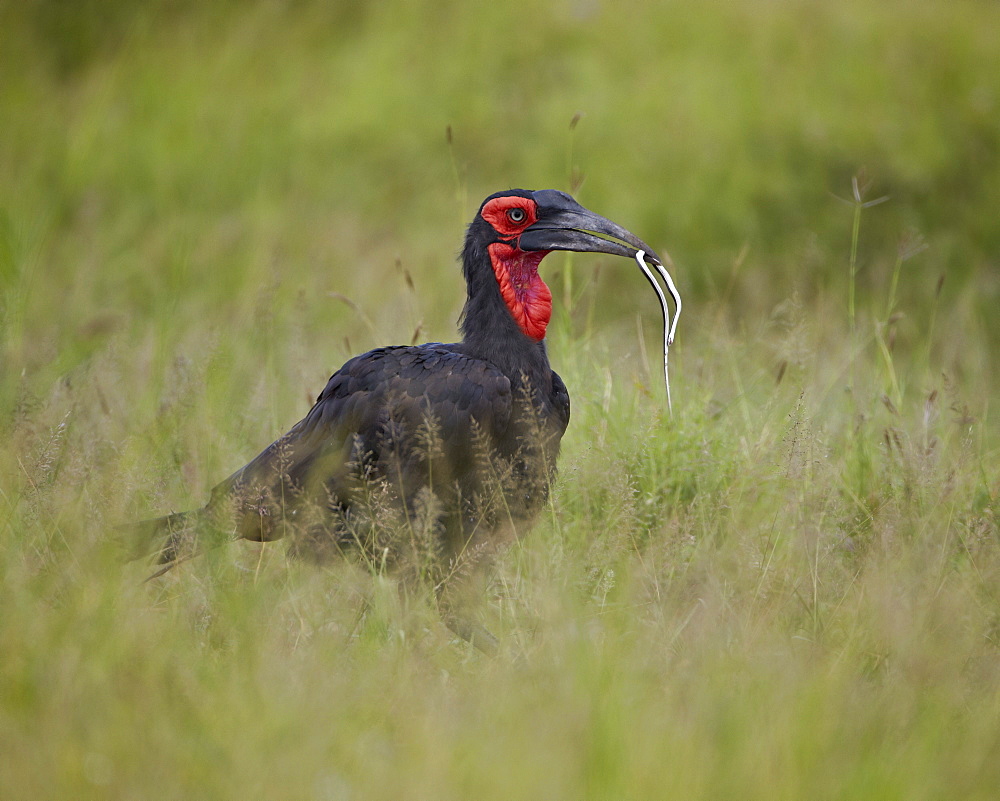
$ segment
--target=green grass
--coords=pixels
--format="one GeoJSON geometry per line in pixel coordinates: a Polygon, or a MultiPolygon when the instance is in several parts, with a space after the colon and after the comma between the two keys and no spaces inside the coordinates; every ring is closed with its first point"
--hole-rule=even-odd
{"type": "Polygon", "coordinates": [[[995,64],[1000,8],[988,2],[785,2],[473,4],[192,3],[0,2],[0,686],[0,798],[366,798],[993,799],[1000,784],[1000,434],[997,423],[1000,276],[1000,75],[995,64]],[[485,614],[503,649],[490,659],[453,640],[426,598],[400,598],[391,580],[345,565],[319,569],[287,560],[282,545],[236,544],[144,585],[145,565],[121,565],[112,530],[117,523],[203,503],[209,488],[298,420],[332,371],[350,355],[383,343],[453,339],[462,297],[455,257],[464,226],[485,194],[510,186],[573,188],[582,202],[672,254],[685,308],[670,361],[675,415],[668,417],[658,369],[656,300],[633,264],[604,257],[551,255],[542,269],[558,300],[549,349],[575,404],[550,510],[497,567],[485,614]]]}

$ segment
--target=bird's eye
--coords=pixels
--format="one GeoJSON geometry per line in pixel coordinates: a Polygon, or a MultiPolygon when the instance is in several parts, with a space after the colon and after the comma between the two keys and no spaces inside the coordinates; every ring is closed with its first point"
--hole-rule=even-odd
{"type": "Polygon", "coordinates": [[[526,213],[524,209],[517,207],[510,209],[506,212],[508,219],[515,223],[522,223],[526,218],[526,213]]]}

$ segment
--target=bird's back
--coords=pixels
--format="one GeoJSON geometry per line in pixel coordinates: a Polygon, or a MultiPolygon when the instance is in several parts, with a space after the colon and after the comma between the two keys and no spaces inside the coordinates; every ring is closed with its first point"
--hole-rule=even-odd
{"type": "Polygon", "coordinates": [[[464,551],[476,533],[484,535],[500,526],[532,518],[546,497],[562,435],[568,421],[568,393],[555,372],[545,394],[512,380],[489,362],[462,353],[460,345],[433,344],[379,348],[351,359],[331,377],[306,417],[244,467],[215,488],[207,508],[219,524],[239,537],[263,541],[290,535],[295,550],[315,555],[359,544],[367,551],[400,550],[400,526],[451,558],[464,551]]]}

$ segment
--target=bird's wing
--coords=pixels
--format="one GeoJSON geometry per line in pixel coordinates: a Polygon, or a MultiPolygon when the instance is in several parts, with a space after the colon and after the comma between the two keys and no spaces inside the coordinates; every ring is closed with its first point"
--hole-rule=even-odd
{"type": "Polygon", "coordinates": [[[306,417],[242,468],[213,490],[212,501],[239,493],[244,505],[253,506],[256,498],[267,498],[266,503],[285,503],[297,493],[314,492],[318,482],[335,495],[339,481],[349,481],[360,459],[384,471],[387,449],[406,462],[420,459],[419,448],[426,447],[442,454],[441,462],[459,470],[474,457],[474,443],[484,440],[489,446],[503,436],[511,420],[511,381],[489,363],[457,353],[446,345],[380,348],[351,359],[331,377],[306,417]]]}
{"type": "Polygon", "coordinates": [[[552,375],[553,382],[552,401],[557,417],[560,428],[558,433],[560,438],[565,431],[568,425],[570,418],[570,399],[568,390],[565,384],[559,375],[553,370],[552,375]]]}

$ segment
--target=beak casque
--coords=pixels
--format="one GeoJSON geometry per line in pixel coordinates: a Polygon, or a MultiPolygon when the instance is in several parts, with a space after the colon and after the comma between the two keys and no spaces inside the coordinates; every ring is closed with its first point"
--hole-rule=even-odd
{"type": "Polygon", "coordinates": [[[635,235],[613,222],[582,207],[567,194],[554,190],[533,191],[533,198],[537,204],[538,220],[520,235],[518,243],[519,248],[526,251],[555,250],[604,253],[632,258],[641,250],[657,264],[661,263],[653,250],[635,235]]]}

